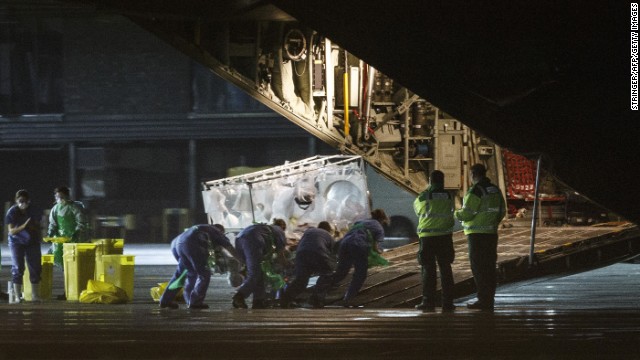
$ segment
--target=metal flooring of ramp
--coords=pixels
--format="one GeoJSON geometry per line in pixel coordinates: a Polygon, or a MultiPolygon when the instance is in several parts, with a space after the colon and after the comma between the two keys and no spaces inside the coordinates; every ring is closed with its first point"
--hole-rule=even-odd
{"type": "MultiPolygon", "coordinates": [[[[530,238],[530,228],[514,227],[499,230],[498,255],[498,286],[521,281],[539,278],[544,276],[563,275],[585,271],[605,266],[634,257],[640,253],[640,231],[637,226],[626,223],[611,223],[599,226],[579,227],[540,227],[536,229],[535,252],[535,260],[533,266],[529,266],[530,238]]],[[[366,307],[385,308],[411,307],[420,302],[422,291],[420,275],[420,267],[417,260],[418,243],[413,243],[386,251],[384,255],[391,262],[389,266],[371,268],[362,290],[355,299],[355,304],[366,307]]],[[[476,292],[469,264],[466,237],[461,231],[454,235],[454,245],[456,256],[453,266],[456,298],[467,296],[476,292]]],[[[337,304],[350,280],[350,275],[338,287],[332,290],[327,299],[328,305],[337,304]]]]}

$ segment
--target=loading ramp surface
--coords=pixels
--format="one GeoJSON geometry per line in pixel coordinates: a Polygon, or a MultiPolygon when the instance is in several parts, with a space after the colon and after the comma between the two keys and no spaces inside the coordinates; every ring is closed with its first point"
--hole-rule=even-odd
{"type": "MultiPolygon", "coordinates": [[[[456,299],[456,313],[424,313],[411,308],[364,308],[286,309],[233,309],[231,299],[235,290],[227,284],[226,275],[213,275],[206,301],[212,308],[204,310],[189,310],[183,303],[178,310],[162,309],[150,298],[149,289],[169,279],[176,268],[168,244],[126,244],[125,252],[136,255],[134,301],[126,304],[86,304],[70,301],[49,300],[43,303],[0,304],[0,322],[5,325],[0,330],[0,359],[95,359],[99,360],[152,359],[247,359],[332,359],[366,360],[461,359],[636,359],[640,337],[640,263],[626,262],[578,274],[501,286],[496,293],[496,311],[490,314],[464,308],[464,298],[456,299]]],[[[63,272],[55,269],[52,294],[63,292],[63,272]]],[[[4,277],[8,274],[8,252],[3,251],[4,277]]]]}
{"type": "MultiPolygon", "coordinates": [[[[41,304],[26,303],[16,304],[0,303],[0,359],[156,360],[163,359],[215,360],[300,359],[328,360],[503,359],[535,360],[548,359],[637,359],[640,336],[640,264],[626,262],[570,276],[500,287],[496,295],[496,312],[490,313],[469,310],[461,306],[463,299],[457,299],[458,308],[455,313],[426,313],[412,309],[338,308],[312,309],[233,309],[231,302],[233,291],[223,275],[213,275],[206,301],[212,308],[205,310],[188,310],[183,303],[178,310],[162,309],[149,296],[149,288],[167,280],[175,270],[175,265],[157,265],[155,261],[147,265],[136,265],[136,283],[133,302],[125,304],[84,304],[76,302],[51,300],[41,304]]],[[[54,271],[54,295],[62,292],[62,271],[54,271]]],[[[152,248],[171,257],[167,244],[155,244],[152,248]]],[[[129,251],[139,254],[137,246],[129,246],[129,251]]]]}
{"type": "MultiPolygon", "coordinates": [[[[626,260],[640,254],[640,231],[637,226],[626,223],[610,223],[599,226],[577,227],[538,227],[536,231],[534,264],[529,266],[530,238],[530,228],[518,227],[503,228],[499,230],[497,275],[499,286],[520,281],[529,280],[545,276],[562,275],[590,270],[626,260]]],[[[421,301],[422,291],[420,267],[417,261],[418,242],[389,250],[383,255],[392,263],[388,266],[371,268],[362,290],[354,300],[356,305],[375,308],[396,307],[412,307],[421,301]]],[[[462,231],[454,233],[453,237],[456,256],[453,265],[456,298],[467,296],[476,292],[469,264],[466,237],[462,231]]],[[[338,303],[350,280],[350,275],[336,288],[329,294],[327,304],[338,303]]]]}

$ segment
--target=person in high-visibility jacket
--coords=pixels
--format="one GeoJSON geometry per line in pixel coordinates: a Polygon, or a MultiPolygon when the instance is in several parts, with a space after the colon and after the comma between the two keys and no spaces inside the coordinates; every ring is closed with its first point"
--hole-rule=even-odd
{"type": "Polygon", "coordinates": [[[415,308],[427,312],[435,312],[436,300],[436,289],[437,277],[436,263],[440,270],[441,286],[442,290],[441,297],[442,312],[452,312],[455,308],[453,301],[453,275],[451,266],[455,257],[452,237],[452,233],[455,222],[453,215],[454,203],[451,194],[444,189],[444,173],[436,169],[429,175],[429,187],[414,200],[414,210],[419,220],[417,232],[419,238],[420,248],[418,254],[418,261],[422,267],[421,276],[422,274],[423,295],[422,302],[415,308]]]}
{"type": "Polygon", "coordinates": [[[462,208],[455,211],[455,217],[462,222],[463,229],[468,238],[468,243],[470,264],[477,290],[477,302],[467,303],[467,308],[493,312],[496,286],[496,265],[497,257],[498,227],[506,213],[505,200],[501,190],[486,177],[486,168],[481,164],[475,164],[470,169],[471,180],[473,184],[464,197],[462,208]]]}

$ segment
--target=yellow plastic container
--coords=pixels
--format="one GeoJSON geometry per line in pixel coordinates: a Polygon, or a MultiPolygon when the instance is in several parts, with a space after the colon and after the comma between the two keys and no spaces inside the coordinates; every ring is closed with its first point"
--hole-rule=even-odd
{"type": "Polygon", "coordinates": [[[124,239],[95,239],[91,242],[96,245],[95,259],[96,265],[96,270],[94,279],[101,281],[100,277],[103,273],[102,269],[104,268],[102,261],[102,256],[104,255],[123,254],[124,239]]]}
{"type": "MultiPolygon", "coordinates": [[[[50,300],[52,295],[53,275],[53,264],[54,262],[52,254],[47,254],[42,256],[42,265],[41,280],[39,284],[40,290],[40,298],[43,300],[50,300]]],[[[32,300],[32,285],[29,276],[29,270],[25,263],[25,271],[23,277],[23,295],[25,300],[30,301],[32,300]]]]}
{"type": "Polygon", "coordinates": [[[95,239],[91,242],[97,245],[96,250],[96,256],[108,255],[117,254],[123,254],[124,239],[95,239]]]}
{"type": "Polygon", "coordinates": [[[86,289],[88,280],[94,279],[95,273],[95,258],[96,244],[82,243],[65,243],[63,246],[63,259],[64,269],[65,293],[68,301],[78,301],[80,293],[86,289]]]}
{"type": "Polygon", "coordinates": [[[95,269],[101,274],[97,280],[113,284],[123,289],[127,294],[129,301],[133,301],[134,279],[135,255],[102,255],[102,268],[95,269]]]}

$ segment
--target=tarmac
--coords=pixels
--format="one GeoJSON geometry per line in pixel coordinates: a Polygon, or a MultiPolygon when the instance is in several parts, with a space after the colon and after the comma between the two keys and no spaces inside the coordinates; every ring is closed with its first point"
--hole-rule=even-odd
{"type": "MultiPolygon", "coordinates": [[[[319,309],[282,309],[244,310],[231,308],[231,297],[234,291],[223,275],[214,275],[207,296],[208,310],[188,310],[184,304],[178,310],[160,309],[150,296],[150,288],[169,279],[176,266],[167,244],[126,244],[125,254],[135,255],[134,300],[126,305],[84,304],[72,301],[50,300],[40,303],[0,304],[0,359],[339,359],[638,359],[640,353],[640,264],[631,262],[617,264],[588,272],[509,285],[498,289],[495,312],[491,313],[468,310],[464,306],[470,298],[458,298],[455,313],[425,313],[409,308],[344,308],[336,306],[319,309]]],[[[8,250],[3,246],[0,279],[5,285],[9,277],[8,250]]],[[[64,288],[62,270],[54,268],[53,294],[61,294],[64,288]]]]}

